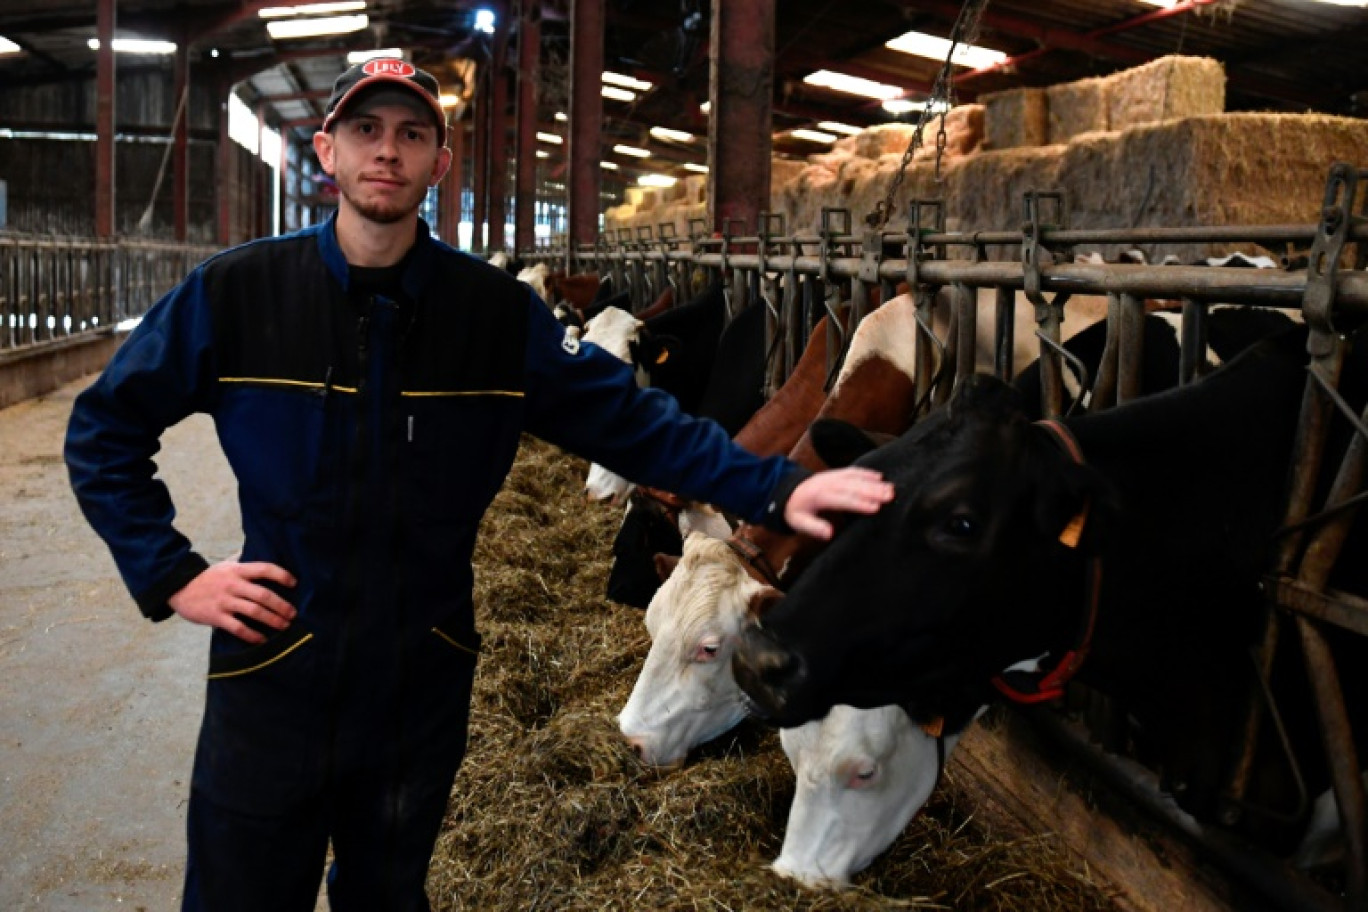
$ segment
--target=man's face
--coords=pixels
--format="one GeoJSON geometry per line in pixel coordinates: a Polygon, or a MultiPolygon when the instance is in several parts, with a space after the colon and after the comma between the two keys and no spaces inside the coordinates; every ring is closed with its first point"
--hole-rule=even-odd
{"type": "Polygon", "coordinates": [[[366,108],[358,115],[340,119],[331,132],[315,134],[314,145],[324,171],[335,178],[344,203],[368,220],[383,224],[399,222],[413,215],[430,187],[440,180],[450,163],[450,151],[436,144],[436,127],[431,120],[402,105],[380,105],[366,108]]]}

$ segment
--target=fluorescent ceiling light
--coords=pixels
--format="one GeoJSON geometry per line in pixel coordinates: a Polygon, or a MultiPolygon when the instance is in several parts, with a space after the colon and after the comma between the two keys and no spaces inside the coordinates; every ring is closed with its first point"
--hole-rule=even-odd
{"type": "Polygon", "coordinates": [[[9,39],[0,36],[0,55],[4,55],[18,53],[22,50],[18,44],[9,39]]]}
{"type": "Polygon", "coordinates": [[[820,129],[833,133],[848,135],[856,135],[862,132],[864,128],[839,122],[828,121],[824,121],[817,124],[820,129]]]}
{"type": "Polygon", "coordinates": [[[701,112],[705,114],[710,114],[711,105],[710,101],[701,103],[699,107],[701,112]]]}
{"type": "Polygon", "coordinates": [[[1176,5],[1181,0],[1140,0],[1142,3],[1163,8],[1171,8],[1176,5]]]}
{"type": "Polygon", "coordinates": [[[806,140],[811,142],[827,144],[834,143],[837,138],[836,135],[808,129],[793,129],[787,134],[793,138],[806,140]]]}
{"type": "Polygon", "coordinates": [[[462,105],[462,100],[459,95],[447,93],[444,93],[439,96],[439,103],[444,108],[450,108],[462,105]]]}
{"type": "Polygon", "coordinates": [[[709,169],[707,166],[693,163],[685,163],[681,166],[686,170],[697,173],[708,173],[709,169]]]}
{"type": "Polygon", "coordinates": [[[630,102],[636,99],[636,94],[630,91],[611,86],[606,85],[601,88],[601,95],[604,97],[625,102],[630,102]]]}
{"type": "Polygon", "coordinates": [[[538,158],[550,158],[550,153],[544,150],[539,149],[535,151],[535,156],[538,158]]]}
{"type": "Polygon", "coordinates": [[[342,2],[329,2],[292,6],[264,8],[258,11],[258,16],[264,19],[292,17],[302,15],[316,15],[331,14],[360,11],[366,9],[366,0],[342,0],[342,2]]]}
{"type": "Polygon", "coordinates": [[[811,85],[829,88],[834,90],[869,98],[882,99],[897,97],[903,93],[903,89],[899,87],[825,70],[819,70],[804,77],[804,82],[811,85]]]}
{"type": "Polygon", "coordinates": [[[615,163],[606,161],[600,162],[602,169],[614,171],[619,170],[619,166],[615,163]]]}
{"type": "Polygon", "coordinates": [[[610,71],[603,71],[602,76],[603,82],[643,92],[649,90],[653,87],[653,83],[610,71]]]}
{"type": "Polygon", "coordinates": [[[621,144],[618,144],[613,147],[613,152],[638,158],[649,158],[651,154],[649,150],[644,149],[621,144]]]}
{"type": "Polygon", "coordinates": [[[695,138],[693,134],[687,132],[656,126],[650,128],[649,133],[653,136],[660,139],[678,142],[692,142],[695,138]]]}
{"type": "Polygon", "coordinates": [[[269,21],[266,27],[271,38],[276,39],[300,38],[349,33],[364,29],[370,24],[367,14],[354,15],[303,19],[293,19],[269,21]]]}
{"type": "Polygon", "coordinates": [[[569,117],[563,112],[557,111],[554,115],[554,119],[559,122],[567,122],[569,117]]]}
{"type": "MultiPolygon", "coordinates": [[[[951,42],[947,39],[915,31],[910,31],[885,43],[888,49],[916,56],[943,61],[950,50],[951,42]]],[[[1004,53],[977,46],[961,44],[956,46],[952,62],[957,65],[977,69],[1004,63],[1008,56],[1004,53]]]]}
{"type": "MultiPolygon", "coordinates": [[[[153,55],[167,55],[176,53],[176,43],[167,41],[120,38],[115,38],[112,43],[113,50],[117,53],[123,53],[153,55]]],[[[88,40],[88,46],[93,50],[98,50],[101,42],[96,37],[88,40]]]]}
{"type": "Polygon", "coordinates": [[[677,182],[677,178],[672,176],[656,173],[642,174],[638,179],[638,185],[646,187],[653,187],[666,188],[674,186],[677,182]]]}
{"type": "MultiPolygon", "coordinates": [[[[881,106],[886,112],[897,115],[924,110],[927,106],[927,102],[901,98],[885,100],[881,106]]],[[[944,102],[939,102],[932,107],[933,113],[949,110],[949,105],[944,102]]]]}
{"type": "Polygon", "coordinates": [[[1363,8],[1368,6],[1368,0],[1320,0],[1320,2],[1328,3],[1332,5],[1363,8]]]}
{"type": "Polygon", "coordinates": [[[378,58],[388,58],[407,59],[407,53],[400,48],[388,48],[365,51],[353,51],[348,53],[346,58],[349,65],[354,65],[378,58]]]}
{"type": "Polygon", "coordinates": [[[538,131],[536,134],[537,139],[540,141],[552,144],[560,145],[564,142],[563,138],[558,135],[550,133],[538,131]]]}
{"type": "Polygon", "coordinates": [[[489,34],[493,34],[496,26],[496,20],[495,13],[491,10],[482,8],[475,11],[473,22],[473,27],[476,31],[480,31],[489,34]]]}

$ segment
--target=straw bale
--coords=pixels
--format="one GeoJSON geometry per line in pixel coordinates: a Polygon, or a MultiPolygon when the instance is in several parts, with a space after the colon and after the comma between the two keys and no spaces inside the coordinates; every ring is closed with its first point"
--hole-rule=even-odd
{"type": "Polygon", "coordinates": [[[895,152],[902,154],[915,132],[914,125],[898,122],[890,123],[873,125],[854,135],[843,137],[834,146],[834,151],[861,158],[876,159],[885,154],[895,152]]]}
{"type": "Polygon", "coordinates": [[[775,196],[785,187],[792,183],[808,166],[807,162],[774,157],[771,161],[771,197],[775,196]]]}
{"type": "Polygon", "coordinates": [[[985,105],[984,122],[984,148],[995,150],[1045,145],[1050,137],[1046,91],[1036,88],[1020,88],[981,96],[980,101],[985,105]]]}
{"type": "MultiPolygon", "coordinates": [[[[1368,121],[1324,115],[1249,112],[1214,115],[1140,127],[1123,132],[1080,136],[1067,146],[1058,171],[1071,197],[1071,224],[1076,227],[1107,227],[1317,223],[1328,167],[1337,160],[1358,161],[1368,144],[1368,121]]],[[[1185,262],[1233,252],[1281,254],[1282,250],[1264,251],[1253,245],[1150,245],[1144,249],[1153,263],[1172,253],[1185,262]]],[[[1115,260],[1121,249],[1103,248],[1103,256],[1115,260]]]]}
{"type": "Polygon", "coordinates": [[[1081,134],[1109,129],[1109,102],[1108,89],[1112,81],[1102,78],[1090,78],[1049,87],[1046,92],[1049,121],[1049,143],[1054,144],[1064,143],[1081,134]]]}
{"type": "MultiPolygon", "coordinates": [[[[1046,191],[1059,187],[1062,145],[992,151],[962,158],[949,170],[945,195],[947,202],[947,227],[962,230],[995,229],[1018,229],[1022,222],[1024,193],[1029,190],[1046,191]]],[[[988,254],[995,258],[1014,258],[1017,252],[1010,249],[988,248],[988,254]]]]}
{"type": "Polygon", "coordinates": [[[640,208],[645,189],[641,187],[627,187],[624,192],[624,203],[635,208],[640,208]]]}
{"type": "MultiPolygon", "coordinates": [[[[949,160],[980,151],[984,141],[984,105],[960,105],[945,113],[946,146],[941,157],[942,164],[949,160]]],[[[936,161],[936,137],[940,127],[940,117],[928,121],[923,143],[914,154],[914,161],[936,161]]]]}
{"type": "Polygon", "coordinates": [[[805,889],[772,873],[767,866],[778,854],[794,781],[774,731],[749,722],[692,754],[684,768],[670,772],[643,768],[617,731],[614,716],[626,700],[649,643],[640,612],[608,604],[602,594],[621,511],[584,503],[580,492],[586,463],[527,437],[509,479],[485,519],[475,557],[477,609],[484,642],[475,684],[469,752],[451,794],[427,881],[434,910],[742,909],[817,912],[928,909],[1099,912],[1113,908],[1104,887],[1050,835],[1011,839],[993,832],[957,783],[959,769],[953,765],[924,811],[850,889],[840,893],[805,889]]]}
{"type": "Polygon", "coordinates": [[[1221,63],[1211,58],[1170,55],[1105,78],[1109,129],[1120,130],[1140,125],[1190,117],[1223,113],[1225,104],[1225,74],[1221,63]]]}
{"type": "Polygon", "coordinates": [[[706,202],[708,176],[700,174],[686,177],[683,182],[685,186],[685,198],[691,203],[706,202]]]}

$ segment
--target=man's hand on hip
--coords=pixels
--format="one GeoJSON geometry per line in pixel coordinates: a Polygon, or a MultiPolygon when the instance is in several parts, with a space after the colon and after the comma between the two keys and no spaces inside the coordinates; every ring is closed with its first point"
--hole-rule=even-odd
{"type": "Polygon", "coordinates": [[[221,629],[249,643],[256,644],[264,642],[266,638],[243,622],[242,618],[249,618],[271,628],[283,631],[296,616],[296,608],[259,581],[270,581],[286,587],[293,587],[297,581],[290,572],[277,565],[264,562],[241,563],[226,561],[211,566],[170,598],[167,603],[178,615],[191,622],[221,629]]]}

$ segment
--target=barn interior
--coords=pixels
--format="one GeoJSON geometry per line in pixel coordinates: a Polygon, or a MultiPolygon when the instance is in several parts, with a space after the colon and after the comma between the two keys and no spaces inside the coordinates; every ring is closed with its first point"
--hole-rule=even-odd
{"type": "MultiPolygon", "coordinates": [[[[847,5],[828,0],[357,0],[320,4],[291,0],[0,0],[0,408],[34,400],[101,367],[124,336],[114,326],[135,319],[201,260],[230,246],[318,224],[336,212],[339,193],[312,151],[337,76],[374,56],[400,56],[440,79],[454,167],[420,209],[438,238],[471,253],[606,277],[641,310],[670,287],[679,298],[702,277],[728,283],[728,308],[765,304],[806,318],[787,340],[771,325],[766,350],[786,349],[765,390],[782,385],[824,305],[849,304],[856,321],[907,283],[984,313],[1016,310],[1058,343],[1066,293],[1048,318],[1040,289],[1073,292],[1072,313],[1090,302],[1117,322],[1166,304],[1199,327],[1208,303],[1235,300],[1291,309],[1323,300],[1368,314],[1368,206],[1361,202],[1368,155],[1368,0],[883,0],[847,5]],[[1117,263],[1136,252],[1153,265],[1168,257],[1189,265],[1234,252],[1274,259],[1274,274],[1179,267],[1169,278],[1117,263]],[[1043,262],[1023,255],[1032,238],[1052,237],[1043,262]],[[1072,265],[1086,250],[1099,265],[1072,265]]],[[[1326,877],[1271,878],[1275,865],[1216,834],[1207,844],[1136,813],[1112,774],[1084,772],[1078,731],[1041,735],[1053,723],[997,711],[956,756],[932,804],[848,893],[811,892],[779,880],[764,868],[777,849],[793,777],[772,730],[749,723],[669,774],[642,768],[613,724],[648,642],[637,614],[602,598],[617,513],[582,510],[583,462],[531,443],[489,517],[497,536],[477,556],[490,636],[475,709],[483,727],[448,811],[430,881],[436,908],[1137,909],[1351,909],[1368,898],[1368,854],[1326,877]]],[[[1126,739],[1105,700],[1076,691],[1068,707],[1108,752],[1126,739]]],[[[940,363],[972,370],[974,325],[957,309],[940,363]]],[[[1291,587],[1284,596],[1368,632],[1368,602],[1336,615],[1322,595],[1291,587]]],[[[1136,396],[1111,349],[1111,402],[1136,396]]],[[[1134,764],[1131,780],[1158,779],[1134,764]]]]}

